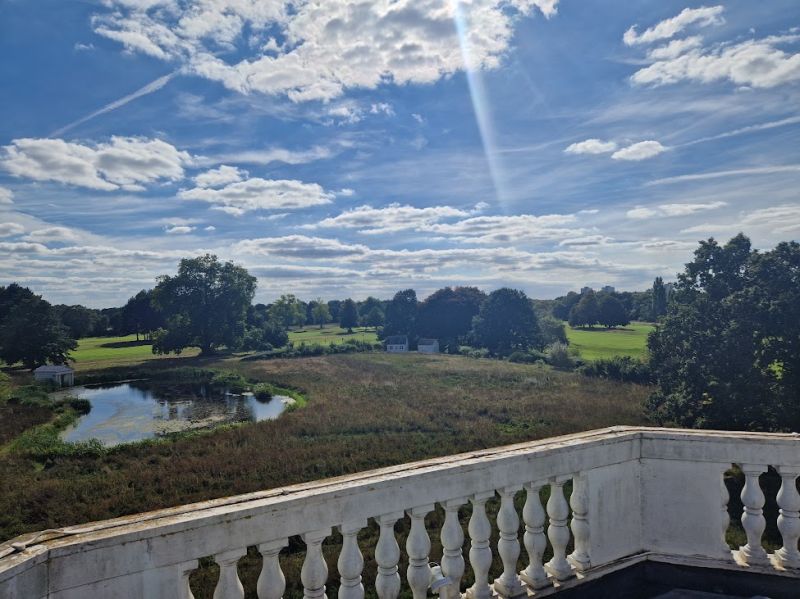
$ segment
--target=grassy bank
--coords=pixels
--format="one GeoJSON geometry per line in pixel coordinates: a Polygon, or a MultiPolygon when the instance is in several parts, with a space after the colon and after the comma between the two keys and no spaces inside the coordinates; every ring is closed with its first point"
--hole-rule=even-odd
{"type": "Polygon", "coordinates": [[[586,360],[594,360],[619,356],[628,356],[639,359],[646,357],[647,336],[655,328],[651,323],[634,322],[624,327],[613,329],[599,328],[584,328],[576,329],[566,326],[566,332],[570,345],[578,350],[580,357],[586,360]]]}
{"type": "Polygon", "coordinates": [[[71,365],[79,372],[119,366],[132,366],[162,360],[184,360],[196,356],[200,351],[195,348],[189,348],[179,356],[160,356],[152,354],[151,343],[142,339],[137,342],[135,334],[121,337],[92,337],[79,340],[77,349],[71,355],[74,361],[71,365]]]}
{"type": "Polygon", "coordinates": [[[161,442],[112,448],[97,456],[62,456],[52,460],[41,470],[31,458],[14,452],[0,456],[0,537],[7,538],[26,531],[78,523],[358,471],[425,458],[616,424],[643,423],[642,406],[646,388],[590,379],[541,367],[452,356],[354,354],[316,358],[246,362],[230,359],[202,365],[238,371],[250,380],[264,380],[285,389],[302,390],[309,401],[305,409],[290,411],[277,420],[209,432],[199,437],[178,437],[161,442]]]}
{"type": "Polygon", "coordinates": [[[326,345],[343,343],[350,339],[372,343],[377,342],[377,336],[374,329],[364,328],[355,328],[351,334],[337,325],[326,325],[321,329],[317,326],[307,326],[300,329],[289,331],[289,340],[298,346],[300,343],[313,344],[321,344],[326,345]]]}

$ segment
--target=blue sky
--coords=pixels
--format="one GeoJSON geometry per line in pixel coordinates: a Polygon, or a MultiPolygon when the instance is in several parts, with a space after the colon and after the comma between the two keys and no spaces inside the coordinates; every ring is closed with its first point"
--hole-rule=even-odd
{"type": "Polygon", "coordinates": [[[259,301],[292,291],[303,298],[390,297],[398,288],[415,287],[422,296],[444,285],[514,286],[543,299],[589,284],[641,290],[657,275],[671,278],[690,257],[697,240],[746,232],[761,249],[799,236],[800,220],[800,7],[795,0],[721,3],[548,0],[292,0],[165,0],[41,1],[0,0],[0,284],[18,280],[54,301],[103,306],[120,304],[160,274],[173,272],[180,257],[209,251],[247,266],[259,279],[259,301]]]}

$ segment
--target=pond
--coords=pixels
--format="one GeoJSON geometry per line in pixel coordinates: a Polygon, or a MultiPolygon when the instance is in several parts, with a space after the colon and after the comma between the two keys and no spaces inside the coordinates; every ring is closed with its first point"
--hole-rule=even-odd
{"type": "Polygon", "coordinates": [[[289,397],[277,395],[265,401],[256,398],[250,393],[239,395],[208,391],[204,385],[154,385],[144,381],[86,387],[75,387],[63,393],[73,397],[86,398],[91,404],[91,411],[78,419],[76,423],[61,434],[62,439],[69,442],[85,441],[94,438],[107,447],[161,436],[170,433],[211,427],[224,423],[253,422],[277,418],[294,400],[289,397]]]}

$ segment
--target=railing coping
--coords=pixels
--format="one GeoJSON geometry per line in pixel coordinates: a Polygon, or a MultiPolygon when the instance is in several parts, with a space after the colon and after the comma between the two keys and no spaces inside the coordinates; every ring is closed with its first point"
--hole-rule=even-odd
{"type": "Polygon", "coordinates": [[[777,441],[800,442],[800,433],[764,433],[657,428],[653,427],[615,426],[607,428],[547,438],[506,446],[473,451],[412,462],[359,473],[189,504],[79,525],[21,535],[0,545],[0,575],[30,560],[35,563],[43,559],[43,553],[77,544],[94,544],[107,538],[122,537],[131,534],[141,535],[147,531],[203,518],[224,516],[234,520],[242,510],[265,507],[271,504],[311,497],[323,493],[342,491],[396,478],[400,475],[409,476],[483,463],[489,464],[497,460],[534,453],[544,456],[569,450],[588,443],[619,442],[650,440],[693,442],[766,442],[773,444],[777,441]]]}

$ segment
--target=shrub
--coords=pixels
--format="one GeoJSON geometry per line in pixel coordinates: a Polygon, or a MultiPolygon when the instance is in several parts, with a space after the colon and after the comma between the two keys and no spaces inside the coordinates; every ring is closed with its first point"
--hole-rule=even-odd
{"type": "Polygon", "coordinates": [[[574,366],[573,358],[570,353],[569,347],[565,344],[558,342],[549,345],[546,350],[546,359],[547,363],[557,368],[564,369],[572,369],[574,366]]]}
{"type": "Polygon", "coordinates": [[[242,393],[247,390],[249,386],[245,378],[236,373],[228,372],[219,372],[214,374],[210,382],[211,382],[212,386],[225,389],[227,391],[234,393],[242,393]]]}
{"type": "Polygon", "coordinates": [[[88,399],[82,398],[70,398],[68,402],[69,406],[79,415],[84,415],[90,413],[91,409],[91,403],[88,399]]]}
{"type": "Polygon", "coordinates": [[[516,363],[524,363],[531,364],[543,361],[546,361],[547,355],[536,350],[530,350],[528,351],[515,351],[508,357],[508,361],[516,363]]]}
{"type": "Polygon", "coordinates": [[[266,383],[259,383],[253,386],[252,391],[256,399],[261,402],[265,402],[271,400],[273,396],[273,387],[266,383]]]}
{"type": "Polygon", "coordinates": [[[627,356],[617,356],[613,358],[597,360],[581,366],[578,370],[582,375],[640,384],[650,384],[654,381],[649,364],[640,360],[627,356]]]}

